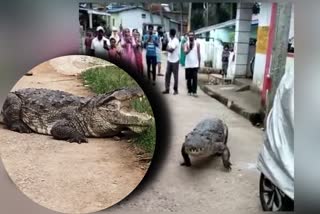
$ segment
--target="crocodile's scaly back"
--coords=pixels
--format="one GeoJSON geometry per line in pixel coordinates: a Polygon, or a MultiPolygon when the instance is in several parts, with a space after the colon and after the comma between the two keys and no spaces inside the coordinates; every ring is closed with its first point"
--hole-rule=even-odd
{"type": "Polygon", "coordinates": [[[216,118],[210,118],[202,121],[197,125],[193,131],[193,133],[198,133],[203,136],[210,138],[212,142],[223,142],[225,139],[225,126],[224,122],[220,119],[216,118]]]}

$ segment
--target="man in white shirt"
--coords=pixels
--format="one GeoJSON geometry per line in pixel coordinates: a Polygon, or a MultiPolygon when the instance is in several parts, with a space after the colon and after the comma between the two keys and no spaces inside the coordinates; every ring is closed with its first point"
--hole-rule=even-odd
{"type": "Polygon", "coordinates": [[[189,38],[187,42],[185,43],[184,47],[184,51],[186,55],[185,63],[186,75],[187,83],[188,93],[190,96],[192,95],[197,98],[197,90],[198,72],[200,65],[201,58],[200,51],[200,44],[196,41],[195,37],[194,32],[189,32],[188,36],[189,38]]]}
{"type": "Polygon", "coordinates": [[[174,88],[173,86],[174,91],[174,95],[178,95],[178,82],[179,62],[179,41],[176,37],[176,32],[175,28],[170,30],[170,35],[169,42],[167,48],[168,53],[167,64],[167,69],[165,79],[165,91],[163,91],[163,94],[169,94],[170,88],[171,75],[173,72],[174,80],[174,88]]]}
{"type": "Polygon", "coordinates": [[[91,47],[92,53],[92,55],[98,57],[106,59],[107,57],[107,50],[109,49],[110,45],[110,40],[105,37],[104,36],[104,31],[103,27],[100,26],[96,28],[97,33],[97,37],[95,37],[92,41],[91,47]]]}

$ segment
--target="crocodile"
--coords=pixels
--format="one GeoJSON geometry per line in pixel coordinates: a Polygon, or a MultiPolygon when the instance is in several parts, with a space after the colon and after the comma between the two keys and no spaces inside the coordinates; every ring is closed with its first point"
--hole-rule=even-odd
{"type": "Polygon", "coordinates": [[[154,117],[146,113],[140,113],[134,110],[130,104],[131,100],[140,98],[144,96],[142,89],[138,87],[136,88],[121,88],[106,93],[93,96],[83,97],[74,95],[64,91],[39,88],[27,88],[14,91],[9,93],[3,105],[1,113],[2,121],[6,126],[10,130],[22,133],[30,133],[34,132],[39,134],[50,135],[55,139],[68,141],[71,143],[88,143],[88,137],[114,137],[128,130],[136,133],[140,133],[146,129],[154,122],[154,117]]]}
{"type": "Polygon", "coordinates": [[[227,145],[228,137],[228,127],[221,119],[215,118],[208,118],[210,119],[205,119],[198,123],[194,129],[189,133],[185,137],[184,143],[182,144],[181,153],[184,160],[180,165],[190,167],[191,165],[190,156],[197,157],[207,157],[216,155],[222,157],[223,165],[227,170],[231,170],[230,153],[229,149],[227,145]]]}

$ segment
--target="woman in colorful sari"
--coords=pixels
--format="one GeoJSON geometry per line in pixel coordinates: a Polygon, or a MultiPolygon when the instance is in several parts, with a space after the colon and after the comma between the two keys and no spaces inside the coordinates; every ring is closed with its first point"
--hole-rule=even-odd
{"type": "Polygon", "coordinates": [[[135,53],[137,69],[139,73],[139,74],[143,75],[143,63],[142,46],[141,36],[140,33],[137,31],[136,31],[133,36],[134,36],[136,44],[135,53]]]}
{"type": "Polygon", "coordinates": [[[121,51],[122,58],[124,61],[129,63],[133,70],[134,68],[136,71],[136,59],[134,49],[136,48],[136,44],[135,39],[131,36],[130,29],[127,28],[123,30],[121,41],[122,53],[121,51]]]}

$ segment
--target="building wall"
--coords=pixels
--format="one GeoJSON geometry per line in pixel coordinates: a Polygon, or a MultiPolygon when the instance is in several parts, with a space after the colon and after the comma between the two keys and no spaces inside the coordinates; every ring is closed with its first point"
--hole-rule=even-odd
{"type": "MultiPolygon", "coordinates": [[[[112,13],[111,24],[112,27],[112,18],[116,18],[116,22],[115,24],[117,28],[122,22],[122,26],[125,27],[129,28],[131,30],[136,28],[141,34],[143,30],[143,24],[146,23],[151,23],[151,14],[147,11],[137,8],[139,9],[134,9],[121,12],[117,13],[112,13]],[[146,18],[142,18],[142,14],[146,14],[146,18]]],[[[157,25],[161,25],[161,17],[158,15],[153,14],[152,16],[153,20],[153,23],[157,25]]],[[[164,17],[164,25],[163,30],[168,31],[169,31],[170,27],[170,19],[164,17]]],[[[179,28],[175,29],[178,30],[178,29],[179,28]]]]}
{"type": "Polygon", "coordinates": [[[134,10],[130,10],[119,13],[119,20],[122,21],[122,26],[131,30],[136,28],[141,34],[144,20],[150,19],[149,14],[146,12],[140,9],[136,9],[134,10]],[[146,14],[146,19],[142,18],[142,14],[146,14]]]}
{"type": "Polygon", "coordinates": [[[222,43],[218,40],[213,40],[211,39],[208,41],[205,40],[207,39],[203,39],[201,38],[196,40],[200,43],[200,47],[201,61],[200,67],[204,67],[204,62],[207,61],[212,61],[212,68],[217,70],[222,69],[222,64],[221,59],[222,55],[223,47],[222,43]]]}
{"type": "Polygon", "coordinates": [[[169,32],[171,28],[177,29],[176,30],[176,35],[179,39],[181,35],[180,30],[180,25],[174,22],[170,22],[169,20],[169,30],[166,32],[169,32]]]}
{"type": "Polygon", "coordinates": [[[118,28],[120,26],[121,22],[119,15],[120,14],[111,14],[110,21],[110,27],[116,27],[118,28]]]}
{"type": "MultiPolygon", "coordinates": [[[[252,87],[254,90],[261,91],[263,86],[264,77],[266,62],[266,53],[268,42],[268,35],[271,17],[271,15],[272,3],[262,3],[260,13],[258,16],[259,22],[257,40],[257,45],[255,58],[254,73],[253,78],[252,87]]],[[[292,10],[290,29],[289,38],[292,38],[294,35],[294,10],[292,10]]],[[[294,58],[292,57],[288,57],[287,60],[287,64],[288,66],[293,63],[294,63],[294,58]]]]}
{"type": "MultiPolygon", "coordinates": [[[[169,31],[171,27],[171,23],[169,18],[165,18],[164,16],[164,26],[163,30],[167,32],[169,31]]],[[[161,22],[161,17],[160,19],[160,24],[161,22]]],[[[177,28],[176,29],[177,31],[177,28]]]]}
{"type": "Polygon", "coordinates": [[[228,42],[226,43],[232,42],[231,35],[230,37],[231,33],[232,32],[235,30],[225,29],[221,28],[223,29],[217,29],[210,32],[210,37],[212,37],[216,39],[222,40],[224,42],[228,42]]]}

